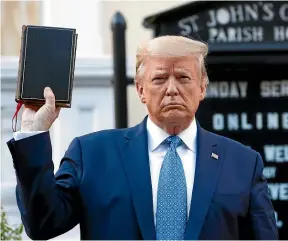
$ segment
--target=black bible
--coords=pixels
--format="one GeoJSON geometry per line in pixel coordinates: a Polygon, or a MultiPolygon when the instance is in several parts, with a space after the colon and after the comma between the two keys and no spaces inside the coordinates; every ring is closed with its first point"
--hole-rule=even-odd
{"type": "Polygon", "coordinates": [[[51,27],[41,26],[23,25],[22,30],[21,47],[19,60],[18,79],[15,100],[18,104],[43,105],[45,101],[43,93],[46,86],[51,88],[55,96],[56,107],[72,108],[71,107],[72,94],[74,75],[77,41],[77,36],[76,29],[68,28],[51,27]]]}

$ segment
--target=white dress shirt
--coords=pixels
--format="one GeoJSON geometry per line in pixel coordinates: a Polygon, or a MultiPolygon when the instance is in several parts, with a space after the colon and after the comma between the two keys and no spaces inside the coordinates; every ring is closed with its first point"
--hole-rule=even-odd
{"type": "MultiPolygon", "coordinates": [[[[153,196],[153,205],[154,221],[156,220],[157,198],[158,183],[160,172],[164,157],[168,150],[167,146],[160,144],[170,135],[167,133],[152,122],[148,116],[147,121],[148,143],[148,148],[150,168],[153,196]]],[[[176,150],[182,161],[184,171],[186,180],[187,192],[187,212],[189,216],[189,214],[193,187],[196,162],[196,145],[197,127],[195,118],[188,128],[178,135],[180,137],[184,144],[180,145],[176,150]]],[[[37,134],[42,133],[42,131],[28,132],[22,132],[21,131],[13,133],[15,140],[19,140],[37,134]]]]}
{"type": "Polygon", "coordinates": [[[46,131],[38,131],[24,132],[18,131],[13,133],[13,138],[14,136],[15,141],[23,139],[31,136],[45,132],[46,131]]]}
{"type": "MultiPolygon", "coordinates": [[[[152,186],[153,196],[154,223],[155,221],[157,205],[157,197],[158,183],[160,172],[164,157],[168,150],[168,146],[160,144],[170,135],[163,130],[151,121],[151,120],[148,116],[147,120],[148,142],[148,146],[150,169],[152,186]]],[[[187,211],[189,215],[193,187],[196,162],[196,147],[197,127],[195,118],[188,128],[177,136],[180,137],[184,144],[180,145],[176,150],[182,161],[184,171],[186,179],[187,193],[187,211]]]]}

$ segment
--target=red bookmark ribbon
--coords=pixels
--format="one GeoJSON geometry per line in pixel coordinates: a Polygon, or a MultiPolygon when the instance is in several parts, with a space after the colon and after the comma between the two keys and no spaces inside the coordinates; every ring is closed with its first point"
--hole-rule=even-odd
{"type": "Polygon", "coordinates": [[[16,132],[17,124],[17,119],[18,113],[20,110],[23,104],[24,103],[18,102],[17,107],[16,105],[16,110],[13,116],[12,121],[12,128],[13,132],[16,132]],[[13,124],[14,118],[15,120],[14,126],[13,124]]]}

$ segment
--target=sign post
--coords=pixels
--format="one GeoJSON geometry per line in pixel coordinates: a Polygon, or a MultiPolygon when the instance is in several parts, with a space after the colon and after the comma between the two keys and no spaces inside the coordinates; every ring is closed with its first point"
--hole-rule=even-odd
{"type": "Polygon", "coordinates": [[[113,74],[114,96],[115,120],[115,128],[127,128],[128,123],[127,118],[127,87],[126,64],[126,48],[125,43],[126,43],[125,39],[126,23],[124,16],[120,12],[116,12],[112,18],[111,25],[113,45],[113,74]]]}

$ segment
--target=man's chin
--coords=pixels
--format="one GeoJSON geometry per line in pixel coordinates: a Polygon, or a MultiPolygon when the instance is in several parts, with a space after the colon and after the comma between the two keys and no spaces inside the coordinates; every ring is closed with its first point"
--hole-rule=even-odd
{"type": "Polygon", "coordinates": [[[173,122],[177,122],[183,120],[183,118],[187,117],[187,114],[182,111],[184,110],[175,109],[171,109],[167,111],[164,112],[166,113],[163,113],[163,116],[166,121],[173,122]]]}

